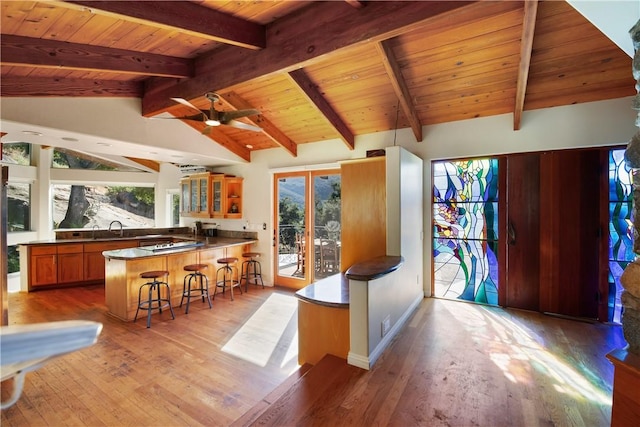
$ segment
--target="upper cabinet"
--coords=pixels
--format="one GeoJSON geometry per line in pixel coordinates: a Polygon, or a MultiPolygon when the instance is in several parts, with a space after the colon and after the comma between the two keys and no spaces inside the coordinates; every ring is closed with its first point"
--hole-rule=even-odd
{"type": "Polygon", "coordinates": [[[232,177],[234,178],[225,178],[224,185],[224,192],[226,200],[224,206],[225,218],[242,218],[242,192],[243,178],[232,177]]]}
{"type": "Polygon", "coordinates": [[[210,173],[206,172],[191,175],[182,179],[180,183],[181,191],[181,214],[185,216],[208,217],[211,197],[210,182],[210,173]]]}
{"type": "Polygon", "coordinates": [[[242,218],[242,190],[243,178],[225,176],[224,174],[219,174],[206,172],[191,175],[181,180],[181,215],[184,216],[218,218],[242,218]]]}

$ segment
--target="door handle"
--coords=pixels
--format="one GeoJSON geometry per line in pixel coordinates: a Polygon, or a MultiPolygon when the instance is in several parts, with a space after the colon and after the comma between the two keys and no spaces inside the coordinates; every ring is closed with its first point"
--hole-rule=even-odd
{"type": "Polygon", "coordinates": [[[513,245],[517,244],[516,243],[516,233],[515,228],[512,222],[510,220],[508,223],[508,244],[513,245]]]}

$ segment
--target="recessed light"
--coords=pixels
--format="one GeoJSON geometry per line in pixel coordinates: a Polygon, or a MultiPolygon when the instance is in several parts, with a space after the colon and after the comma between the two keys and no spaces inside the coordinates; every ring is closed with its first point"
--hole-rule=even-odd
{"type": "Polygon", "coordinates": [[[246,148],[251,149],[253,149],[253,145],[249,144],[246,144],[246,148]]]}
{"type": "Polygon", "coordinates": [[[111,147],[112,145],[108,143],[102,142],[98,142],[97,145],[108,147],[111,147]]]}
{"type": "Polygon", "coordinates": [[[71,137],[63,137],[60,139],[67,141],[74,142],[78,142],[79,140],[75,138],[71,137]]]}
{"type": "Polygon", "coordinates": [[[44,135],[40,132],[28,130],[24,130],[21,132],[28,135],[38,136],[42,136],[44,135]]]}
{"type": "Polygon", "coordinates": [[[171,155],[171,157],[176,158],[181,158],[184,156],[180,155],[171,155]]]}

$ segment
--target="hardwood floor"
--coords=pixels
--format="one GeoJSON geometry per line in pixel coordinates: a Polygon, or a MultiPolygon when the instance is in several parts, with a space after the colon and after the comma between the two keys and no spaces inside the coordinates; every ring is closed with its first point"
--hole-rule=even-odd
{"type": "Polygon", "coordinates": [[[508,426],[609,426],[613,368],[604,355],[625,345],[620,327],[567,320],[524,311],[507,310],[438,299],[426,299],[370,372],[325,360],[307,372],[298,373],[295,353],[296,316],[286,298],[294,296],[288,290],[251,288],[248,294],[236,295],[235,301],[217,296],[212,311],[195,299],[188,316],[180,309],[176,309],[176,320],[154,314],[151,329],[145,329],[145,322],[124,323],[106,316],[101,286],[10,295],[10,323],[24,323],[81,318],[105,323],[97,345],[60,358],[27,375],[23,397],[12,407],[2,412],[0,421],[4,427],[23,425],[141,425],[155,426],[184,425],[287,425],[508,426]],[[285,332],[275,334],[265,329],[277,329],[285,332]],[[291,373],[304,376],[287,380],[291,373]]]}

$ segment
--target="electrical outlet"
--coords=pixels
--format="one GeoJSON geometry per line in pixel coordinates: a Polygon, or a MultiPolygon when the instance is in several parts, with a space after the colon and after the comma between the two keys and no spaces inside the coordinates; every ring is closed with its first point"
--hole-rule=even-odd
{"type": "Polygon", "coordinates": [[[381,327],[381,336],[383,337],[389,332],[390,326],[390,317],[388,314],[382,322],[381,327]]]}

